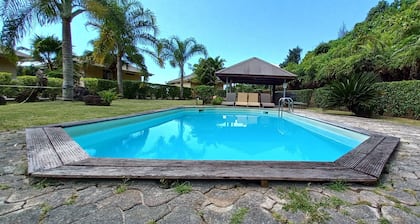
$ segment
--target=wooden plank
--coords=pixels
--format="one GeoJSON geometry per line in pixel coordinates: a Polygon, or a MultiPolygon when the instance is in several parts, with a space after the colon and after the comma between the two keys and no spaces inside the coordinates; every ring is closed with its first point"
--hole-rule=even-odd
{"type": "Polygon", "coordinates": [[[90,158],[85,160],[76,162],[71,165],[101,166],[119,166],[123,167],[144,166],[166,166],[173,167],[210,166],[238,166],[242,165],[253,166],[261,166],[275,168],[313,168],[311,169],[320,168],[328,168],[335,169],[339,168],[334,163],[326,162],[288,162],[266,161],[210,161],[202,160],[204,161],[184,160],[166,160],[132,159],[118,159],[96,158],[90,158]]]}
{"type": "Polygon", "coordinates": [[[54,148],[60,158],[64,164],[67,164],[89,158],[88,154],[84,150],[60,127],[48,127],[44,129],[54,148]]]}
{"type": "Polygon", "coordinates": [[[30,174],[35,172],[49,169],[58,167],[64,164],[62,162],[56,153],[51,143],[47,137],[43,129],[41,128],[30,128],[26,130],[26,143],[28,162],[28,173],[30,174]]]}
{"type": "Polygon", "coordinates": [[[374,182],[377,178],[349,169],[336,170],[326,169],[290,169],[286,168],[278,169],[269,168],[259,169],[250,169],[250,167],[244,166],[235,167],[235,170],[230,167],[186,167],[182,168],[178,167],[131,167],[129,170],[123,167],[77,166],[63,166],[53,170],[48,170],[41,173],[37,173],[38,176],[65,178],[71,177],[76,178],[108,178],[159,179],[163,178],[172,179],[235,179],[258,180],[282,180],[305,181],[326,181],[343,180],[355,182],[374,182]]]}
{"type": "Polygon", "coordinates": [[[355,170],[377,177],[379,177],[383,170],[389,158],[397,146],[399,142],[399,139],[394,137],[387,137],[368,155],[354,168],[355,170]]]}
{"type": "Polygon", "coordinates": [[[334,162],[338,165],[350,168],[354,168],[379,144],[382,142],[385,137],[383,136],[378,135],[374,135],[372,136],[357,147],[334,162]]]}

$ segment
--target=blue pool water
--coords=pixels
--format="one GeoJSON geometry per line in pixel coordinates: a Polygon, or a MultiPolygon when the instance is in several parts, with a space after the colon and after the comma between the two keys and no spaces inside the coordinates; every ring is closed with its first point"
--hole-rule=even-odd
{"type": "Polygon", "coordinates": [[[315,121],[286,113],[280,119],[275,111],[251,110],[234,108],[230,109],[217,109],[211,108],[205,109],[189,108],[187,109],[179,109],[104,122],[95,123],[65,128],[66,132],[92,157],[101,158],[159,159],[194,160],[229,160],[252,161],[308,161],[333,162],[368,138],[368,136],[315,121]]]}

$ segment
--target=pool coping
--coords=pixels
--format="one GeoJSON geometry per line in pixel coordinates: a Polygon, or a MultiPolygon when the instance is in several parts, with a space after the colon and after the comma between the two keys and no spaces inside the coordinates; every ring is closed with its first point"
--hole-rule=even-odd
{"type": "Polygon", "coordinates": [[[35,177],[68,178],[119,178],[142,179],[230,179],[308,181],[339,181],[373,183],[378,180],[387,162],[399,143],[399,138],[380,134],[361,129],[352,128],[296,114],[295,115],[318,121],[371,136],[357,147],[333,162],[289,162],[267,161],[200,161],[178,160],[120,159],[91,158],[62,128],[78,125],[119,119],[183,108],[215,108],[213,107],[192,107],[188,106],[148,111],[131,115],[57,124],[27,128],[26,135],[28,166],[28,174],[35,177]]]}

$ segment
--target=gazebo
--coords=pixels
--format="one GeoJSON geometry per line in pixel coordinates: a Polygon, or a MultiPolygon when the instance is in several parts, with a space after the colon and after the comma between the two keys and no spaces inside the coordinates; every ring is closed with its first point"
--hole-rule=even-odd
{"type": "Polygon", "coordinates": [[[285,89],[287,81],[295,79],[296,75],[283,69],[276,65],[267,62],[258,58],[254,57],[220,70],[214,73],[217,77],[230,86],[234,83],[259,84],[268,85],[272,85],[273,97],[274,102],[274,97],[275,85],[284,85],[285,89]]]}

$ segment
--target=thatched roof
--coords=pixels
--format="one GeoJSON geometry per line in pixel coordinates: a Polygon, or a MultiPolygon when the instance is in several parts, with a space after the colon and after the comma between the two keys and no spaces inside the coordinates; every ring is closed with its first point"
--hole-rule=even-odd
{"type": "Polygon", "coordinates": [[[249,59],[236,64],[224,69],[220,70],[215,73],[217,77],[218,77],[224,82],[256,84],[281,85],[285,80],[291,80],[296,78],[296,75],[283,69],[276,65],[267,62],[255,57],[249,59]]]}

